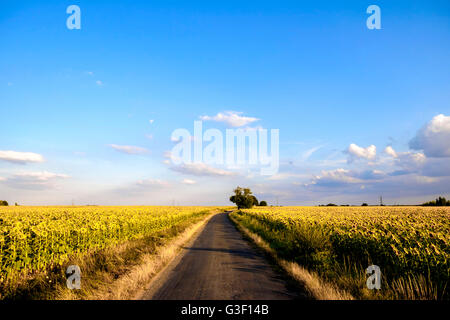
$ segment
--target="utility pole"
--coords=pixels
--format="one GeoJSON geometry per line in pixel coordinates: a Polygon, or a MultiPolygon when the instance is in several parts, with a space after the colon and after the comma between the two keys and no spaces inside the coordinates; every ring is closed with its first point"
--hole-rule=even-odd
{"type": "Polygon", "coordinates": [[[382,196],[379,197],[380,205],[381,206],[383,206],[383,203],[382,196]]]}

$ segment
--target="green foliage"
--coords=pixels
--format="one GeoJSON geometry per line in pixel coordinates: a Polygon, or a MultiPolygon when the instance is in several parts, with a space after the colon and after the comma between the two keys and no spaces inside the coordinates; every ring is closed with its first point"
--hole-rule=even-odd
{"type": "Polygon", "coordinates": [[[363,203],[362,206],[368,206],[368,204],[367,203],[363,203]]]}
{"type": "Polygon", "coordinates": [[[444,197],[440,197],[433,201],[427,202],[421,205],[426,206],[450,206],[450,200],[446,200],[446,198],[444,197]]]}
{"type": "Polygon", "coordinates": [[[0,206],[9,206],[8,202],[4,200],[0,200],[0,206]]]}
{"type": "Polygon", "coordinates": [[[261,201],[259,204],[259,206],[267,206],[267,202],[265,201],[261,201]]]}
{"type": "Polygon", "coordinates": [[[259,203],[256,197],[254,196],[249,188],[242,188],[238,186],[234,191],[234,195],[230,197],[230,201],[236,204],[239,210],[240,209],[248,209],[253,207],[254,206],[258,206],[259,203]]]}
{"type": "Polygon", "coordinates": [[[255,206],[259,206],[259,202],[255,196],[252,196],[253,201],[253,205],[255,206]]]}

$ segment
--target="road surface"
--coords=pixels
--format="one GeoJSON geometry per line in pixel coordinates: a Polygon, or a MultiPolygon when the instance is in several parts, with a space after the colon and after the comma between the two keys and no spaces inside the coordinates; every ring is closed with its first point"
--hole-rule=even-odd
{"type": "Polygon", "coordinates": [[[198,236],[183,247],[182,253],[163,271],[154,279],[147,290],[141,295],[141,299],[167,300],[217,300],[221,299],[228,300],[272,300],[305,299],[306,295],[302,289],[288,285],[284,276],[275,272],[262,253],[247,241],[235,227],[228,217],[227,213],[221,213],[212,217],[198,236]]]}

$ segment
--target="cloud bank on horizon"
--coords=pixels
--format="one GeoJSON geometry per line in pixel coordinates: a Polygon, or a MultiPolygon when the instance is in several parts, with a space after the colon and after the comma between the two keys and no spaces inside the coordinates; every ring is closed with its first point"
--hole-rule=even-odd
{"type": "MultiPolygon", "coordinates": [[[[334,163],[335,168],[330,168],[330,161],[323,164],[316,160],[308,160],[311,155],[322,147],[314,147],[303,152],[296,162],[285,163],[280,173],[272,177],[262,177],[248,168],[221,168],[201,163],[174,165],[170,162],[165,162],[167,173],[160,174],[161,178],[152,178],[138,179],[135,183],[128,186],[111,186],[101,190],[96,190],[96,194],[107,203],[117,203],[117,198],[111,200],[112,194],[117,194],[117,190],[121,190],[121,198],[118,202],[132,201],[137,194],[140,201],[144,201],[143,197],[151,197],[162,192],[177,196],[182,199],[187,187],[196,187],[195,192],[202,193],[212,185],[216,187],[222,185],[227,187],[217,189],[221,196],[234,186],[239,184],[253,186],[257,194],[265,198],[275,198],[291,203],[304,202],[314,204],[319,199],[335,198],[344,195],[346,200],[361,198],[368,194],[399,193],[407,199],[432,193],[446,193],[450,180],[450,139],[450,117],[440,113],[419,129],[414,137],[408,143],[412,150],[398,151],[388,144],[381,153],[377,154],[377,146],[362,147],[352,142],[342,153],[342,160],[334,163]],[[345,166],[337,167],[338,163],[345,166]],[[303,155],[308,152],[308,158],[303,155]]],[[[64,190],[71,184],[70,180],[74,178],[67,174],[44,171],[26,171],[22,170],[6,176],[0,176],[0,187],[14,190],[21,189],[27,192],[37,192],[41,194],[47,191],[64,190]]],[[[0,151],[0,160],[21,166],[43,162],[43,156],[32,152],[0,151]]],[[[134,146],[125,146],[110,144],[111,148],[131,156],[147,153],[148,149],[134,146]]],[[[171,159],[171,153],[167,151],[160,158],[171,159]]]]}

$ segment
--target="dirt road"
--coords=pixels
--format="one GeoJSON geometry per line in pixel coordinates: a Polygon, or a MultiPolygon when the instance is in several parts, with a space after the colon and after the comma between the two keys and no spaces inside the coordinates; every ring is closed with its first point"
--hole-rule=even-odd
{"type": "Polygon", "coordinates": [[[141,299],[172,300],[189,299],[187,300],[226,299],[238,300],[243,299],[279,300],[288,299],[305,299],[305,294],[298,289],[288,286],[283,276],[276,273],[262,254],[245,240],[229,219],[226,213],[221,213],[211,218],[200,234],[183,248],[183,253],[169,265],[151,284],[141,297],[141,299]]]}

